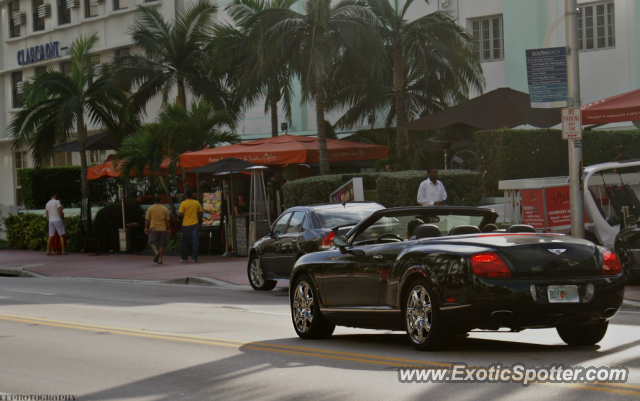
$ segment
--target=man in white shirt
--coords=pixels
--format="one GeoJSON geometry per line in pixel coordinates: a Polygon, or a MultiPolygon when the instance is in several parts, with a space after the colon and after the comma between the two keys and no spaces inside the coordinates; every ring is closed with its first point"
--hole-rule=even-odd
{"type": "Polygon", "coordinates": [[[428,179],[422,182],[420,185],[417,197],[417,201],[420,205],[425,206],[444,205],[447,198],[447,194],[443,185],[438,179],[438,170],[434,167],[428,167],[428,179]]]}
{"type": "Polygon", "coordinates": [[[46,254],[51,255],[51,242],[57,231],[58,235],[60,236],[60,240],[62,247],[62,254],[65,255],[65,244],[64,237],[66,233],[65,228],[64,216],[62,210],[62,206],[60,202],[57,198],[57,193],[53,190],[51,200],[46,205],[46,216],[49,221],[49,231],[46,254]]]}

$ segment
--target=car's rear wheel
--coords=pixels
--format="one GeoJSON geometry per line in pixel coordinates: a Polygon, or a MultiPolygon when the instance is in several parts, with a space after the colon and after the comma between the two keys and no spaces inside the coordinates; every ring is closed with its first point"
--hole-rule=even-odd
{"type": "Polygon", "coordinates": [[[594,325],[582,326],[562,326],[556,328],[559,335],[564,342],[572,346],[584,346],[596,344],[602,340],[606,334],[609,322],[605,321],[594,325]]]}
{"type": "Polygon", "coordinates": [[[291,313],[293,325],[298,336],[304,339],[325,338],[330,337],[335,329],[335,325],[323,316],[320,312],[316,290],[311,279],[308,275],[301,275],[295,282],[291,299],[291,313]]]}
{"type": "Polygon", "coordinates": [[[442,320],[439,309],[433,294],[426,279],[422,278],[418,278],[411,283],[405,295],[404,312],[407,336],[414,347],[421,351],[437,350],[444,344],[446,336],[445,335],[446,329],[442,320]]]}
{"type": "Polygon", "coordinates": [[[251,285],[254,290],[261,291],[269,291],[273,289],[278,283],[274,280],[267,280],[265,279],[260,258],[256,255],[253,255],[249,263],[248,274],[248,278],[251,285]]]}

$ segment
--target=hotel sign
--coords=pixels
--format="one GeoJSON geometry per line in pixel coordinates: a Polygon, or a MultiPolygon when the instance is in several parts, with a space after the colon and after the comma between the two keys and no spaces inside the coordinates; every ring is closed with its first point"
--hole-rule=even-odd
{"type": "Polygon", "coordinates": [[[19,65],[26,65],[55,58],[59,58],[60,56],[59,49],[60,51],[60,46],[58,41],[55,41],[42,45],[31,47],[17,52],[17,60],[19,65]]]}

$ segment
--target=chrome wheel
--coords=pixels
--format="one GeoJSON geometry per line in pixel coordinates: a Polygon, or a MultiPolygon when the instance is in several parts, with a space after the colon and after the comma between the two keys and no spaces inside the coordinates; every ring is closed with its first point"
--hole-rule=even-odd
{"type": "Polygon", "coordinates": [[[313,319],[313,315],[314,301],[312,287],[305,281],[300,281],[295,290],[292,304],[293,308],[293,319],[296,330],[301,333],[307,333],[311,326],[313,319]]]}
{"type": "Polygon", "coordinates": [[[406,309],[406,321],[408,334],[412,341],[417,344],[421,344],[425,342],[431,330],[432,324],[432,307],[429,295],[425,287],[421,285],[417,285],[408,294],[406,309]]]}
{"type": "Polygon", "coordinates": [[[256,258],[251,261],[250,267],[250,277],[253,284],[257,287],[262,287],[265,281],[262,270],[260,266],[260,258],[256,258]]]}

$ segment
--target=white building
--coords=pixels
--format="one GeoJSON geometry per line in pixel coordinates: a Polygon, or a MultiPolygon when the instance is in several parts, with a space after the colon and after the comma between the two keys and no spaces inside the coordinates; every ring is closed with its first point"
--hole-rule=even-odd
{"type": "MultiPolygon", "coordinates": [[[[69,48],[74,38],[81,34],[97,31],[100,38],[96,63],[106,63],[120,52],[133,51],[128,31],[134,20],[137,6],[142,4],[155,7],[169,20],[182,4],[181,0],[0,0],[0,91],[4,94],[0,99],[0,205],[21,205],[16,169],[34,166],[26,150],[15,151],[11,140],[7,138],[6,128],[17,111],[16,105],[21,83],[36,74],[38,69],[48,64],[62,71],[69,69],[69,48]]],[[[547,32],[565,12],[563,0],[432,0],[430,4],[416,0],[406,15],[412,19],[439,10],[448,11],[479,40],[484,72],[487,83],[486,92],[504,86],[527,92],[525,50],[543,47],[547,32]]],[[[640,0],[604,0],[595,2],[579,1],[581,12],[581,47],[580,62],[583,103],[637,89],[640,72],[640,32],[635,25],[636,17],[640,12],[640,0]]],[[[270,136],[270,117],[264,114],[264,104],[258,104],[249,110],[237,133],[248,139],[270,136]]],[[[293,104],[293,114],[288,133],[301,135],[316,133],[315,107],[311,104],[300,106],[296,99],[293,104]]],[[[548,47],[565,46],[565,26],[563,22],[548,34],[548,47]]],[[[58,154],[51,165],[79,164],[78,154],[58,154]]],[[[102,162],[107,154],[92,151],[89,157],[90,164],[102,162]]],[[[159,107],[158,100],[149,105],[147,118],[153,119],[159,107]]],[[[229,0],[217,3],[220,7],[219,20],[228,20],[224,10],[229,0]]],[[[297,11],[302,11],[302,3],[297,3],[297,11]]],[[[340,116],[334,115],[329,117],[334,122],[340,116]]],[[[279,117],[280,122],[285,121],[283,112],[279,117]]]]}

